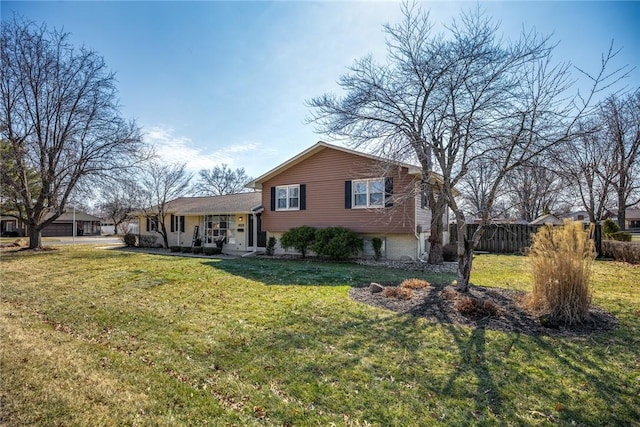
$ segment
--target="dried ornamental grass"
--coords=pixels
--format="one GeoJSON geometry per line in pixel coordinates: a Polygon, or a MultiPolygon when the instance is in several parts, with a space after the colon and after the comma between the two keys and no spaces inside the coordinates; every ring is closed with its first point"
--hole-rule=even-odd
{"type": "Polygon", "coordinates": [[[566,220],[562,226],[545,225],[534,236],[529,260],[533,276],[533,286],[528,303],[531,309],[543,312],[559,322],[567,324],[579,323],[585,320],[591,301],[591,294],[589,282],[592,265],[596,255],[593,242],[590,238],[590,230],[585,232],[582,223],[566,220]]]}
{"type": "Polygon", "coordinates": [[[465,295],[461,295],[455,302],[455,307],[459,312],[465,316],[478,318],[498,315],[500,310],[495,304],[490,301],[477,298],[465,295]]]}
{"type": "Polygon", "coordinates": [[[413,295],[412,289],[403,287],[397,287],[386,287],[383,291],[383,295],[388,298],[405,299],[410,299],[413,295]]]}
{"type": "Polygon", "coordinates": [[[400,283],[400,287],[404,288],[413,289],[420,289],[425,288],[430,286],[430,283],[428,281],[421,279],[413,278],[409,278],[411,279],[407,279],[400,283]]]}

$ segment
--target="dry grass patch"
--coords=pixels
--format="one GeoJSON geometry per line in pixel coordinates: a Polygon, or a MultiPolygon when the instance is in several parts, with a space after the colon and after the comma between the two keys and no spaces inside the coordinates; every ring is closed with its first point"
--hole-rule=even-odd
{"type": "Polygon", "coordinates": [[[499,307],[494,303],[488,300],[485,300],[465,295],[460,295],[456,300],[455,307],[461,314],[468,317],[479,318],[490,316],[497,316],[500,312],[499,307]]]}
{"type": "Polygon", "coordinates": [[[412,278],[410,278],[405,280],[400,283],[400,287],[402,288],[415,289],[420,289],[428,287],[432,285],[427,281],[422,279],[412,278]]]}
{"type": "Polygon", "coordinates": [[[391,286],[389,287],[384,287],[383,294],[385,297],[399,299],[411,299],[413,295],[413,292],[411,288],[391,286]]]}

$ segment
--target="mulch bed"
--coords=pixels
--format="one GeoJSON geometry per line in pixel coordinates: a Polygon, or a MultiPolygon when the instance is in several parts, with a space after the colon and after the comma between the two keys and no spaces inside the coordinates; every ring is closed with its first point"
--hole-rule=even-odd
{"type": "MultiPolygon", "coordinates": [[[[605,310],[596,306],[591,307],[585,322],[571,326],[557,325],[549,327],[543,326],[538,315],[524,309],[522,302],[525,292],[496,288],[471,286],[468,294],[460,294],[449,285],[433,284],[427,288],[413,289],[413,296],[409,299],[399,299],[385,296],[381,293],[372,293],[367,285],[350,288],[349,295],[353,300],[399,313],[421,317],[445,324],[456,324],[479,328],[537,336],[575,337],[601,333],[614,329],[618,324],[617,319],[605,310]],[[456,301],[466,295],[495,306],[497,310],[496,315],[463,315],[456,307],[456,301]]],[[[393,287],[398,284],[382,284],[393,287]]]]}

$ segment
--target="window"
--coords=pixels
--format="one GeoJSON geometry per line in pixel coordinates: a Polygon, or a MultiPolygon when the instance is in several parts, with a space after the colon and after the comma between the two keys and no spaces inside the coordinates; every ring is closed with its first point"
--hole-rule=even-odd
{"type": "Polygon", "coordinates": [[[179,216],[171,215],[171,232],[179,232],[177,231],[184,232],[185,230],[185,217],[183,216],[179,216]]]}
{"type": "Polygon", "coordinates": [[[276,187],[276,210],[300,210],[300,185],[289,185],[287,186],[280,186],[276,187]]]}
{"type": "Polygon", "coordinates": [[[158,220],[157,216],[150,216],[152,217],[147,217],[146,226],[147,224],[147,231],[158,231],[158,220]]]}
{"type": "Polygon", "coordinates": [[[207,215],[205,218],[205,237],[204,242],[205,244],[224,243],[228,243],[230,238],[233,237],[232,229],[235,228],[234,217],[230,215],[207,215]]]}
{"type": "Polygon", "coordinates": [[[352,181],[353,196],[352,200],[354,209],[355,208],[384,207],[385,191],[385,182],[384,178],[375,178],[377,179],[356,180],[352,181]]]}

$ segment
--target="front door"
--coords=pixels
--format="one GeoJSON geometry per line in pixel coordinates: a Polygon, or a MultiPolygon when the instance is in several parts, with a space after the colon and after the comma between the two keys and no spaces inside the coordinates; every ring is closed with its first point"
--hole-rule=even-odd
{"type": "MultiPolygon", "coordinates": [[[[263,232],[261,223],[262,223],[261,213],[258,212],[256,220],[257,225],[258,247],[266,247],[266,232],[263,232]]],[[[248,242],[250,247],[254,246],[254,227],[253,214],[251,214],[248,221],[249,225],[248,229],[249,237],[248,242]]]]}

